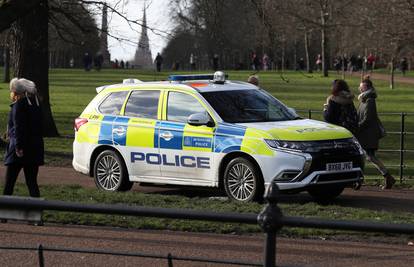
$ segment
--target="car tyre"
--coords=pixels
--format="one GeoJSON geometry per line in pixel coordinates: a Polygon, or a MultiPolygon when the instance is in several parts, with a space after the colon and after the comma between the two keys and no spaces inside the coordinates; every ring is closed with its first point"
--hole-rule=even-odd
{"type": "Polygon", "coordinates": [[[129,181],[129,176],[124,162],[119,155],[119,154],[114,151],[110,150],[105,150],[98,155],[95,161],[94,166],[94,178],[96,186],[100,189],[104,191],[127,191],[131,189],[133,185],[133,183],[129,181]]]}
{"type": "Polygon", "coordinates": [[[239,201],[243,202],[256,201],[260,201],[263,197],[264,190],[264,186],[263,179],[260,172],[256,166],[250,161],[245,158],[239,157],[232,160],[228,163],[224,172],[223,183],[226,193],[230,199],[239,201]]]}
{"type": "Polygon", "coordinates": [[[332,201],[342,193],[345,187],[344,185],[326,185],[324,186],[317,186],[310,188],[307,190],[310,195],[314,198],[316,202],[321,203],[328,203],[332,201]]]}

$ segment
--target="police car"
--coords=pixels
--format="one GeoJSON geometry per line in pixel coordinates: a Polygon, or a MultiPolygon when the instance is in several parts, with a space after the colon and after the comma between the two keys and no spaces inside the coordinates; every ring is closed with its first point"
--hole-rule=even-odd
{"type": "Polygon", "coordinates": [[[222,187],[231,200],[246,201],[260,199],[266,186],[275,181],[282,191],[291,192],[307,191],[317,199],[331,199],[341,194],[345,187],[361,183],[363,178],[363,150],[350,132],[341,127],[319,121],[301,118],[296,113],[262,89],[248,83],[228,80],[223,72],[217,72],[213,75],[173,75],[165,82],[144,82],[134,79],[127,79],[121,84],[97,87],[98,94],[75,121],[75,131],[73,167],[78,171],[93,177],[98,188],[107,191],[125,191],[131,189],[134,182],[158,184],[222,187]]]}

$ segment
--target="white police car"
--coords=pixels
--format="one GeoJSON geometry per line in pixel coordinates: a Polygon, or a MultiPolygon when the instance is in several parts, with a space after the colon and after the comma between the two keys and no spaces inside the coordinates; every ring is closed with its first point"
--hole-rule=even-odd
{"type": "Polygon", "coordinates": [[[129,78],[121,84],[99,87],[97,95],[75,121],[75,133],[73,167],[78,171],[94,177],[97,187],[109,191],[128,191],[135,182],[161,184],[222,187],[230,198],[240,201],[258,200],[263,194],[266,185],[276,182],[282,191],[297,192],[306,190],[313,196],[320,199],[329,199],[338,196],[346,186],[351,186],[362,181],[363,151],[351,133],[344,128],[318,121],[300,118],[289,108],[260,88],[244,82],[226,80],[222,71],[212,75],[174,75],[166,82],[143,82],[129,78]]]}

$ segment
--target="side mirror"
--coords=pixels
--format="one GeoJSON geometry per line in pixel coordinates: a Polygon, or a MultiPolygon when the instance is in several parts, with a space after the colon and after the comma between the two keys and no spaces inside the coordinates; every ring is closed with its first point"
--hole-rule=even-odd
{"type": "Polygon", "coordinates": [[[210,117],[207,112],[203,112],[199,113],[192,114],[188,117],[187,122],[187,123],[194,126],[198,126],[205,125],[209,127],[213,127],[214,125],[214,123],[210,117]]]}

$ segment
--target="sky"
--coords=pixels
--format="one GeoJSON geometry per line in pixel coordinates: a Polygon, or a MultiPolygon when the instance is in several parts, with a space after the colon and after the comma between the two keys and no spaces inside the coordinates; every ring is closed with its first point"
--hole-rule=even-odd
{"type": "MultiPolygon", "coordinates": [[[[170,13],[169,0],[107,0],[108,4],[112,6],[118,3],[116,10],[132,20],[141,22],[143,17],[143,12],[144,2],[149,6],[147,10],[147,24],[149,28],[156,29],[167,32],[172,29],[172,23],[170,17],[170,13]]],[[[132,43],[125,40],[119,41],[112,37],[108,36],[108,41],[109,51],[111,55],[111,60],[117,59],[120,60],[129,60],[133,59],[141,31],[141,26],[134,24],[130,26],[126,20],[115,14],[108,11],[109,34],[126,39],[136,43],[132,43]]],[[[159,33],[157,34],[148,29],[148,33],[153,59],[158,52],[161,52],[167,43],[167,34],[163,33],[159,33]]],[[[102,23],[100,16],[97,20],[98,24],[102,23]]]]}

